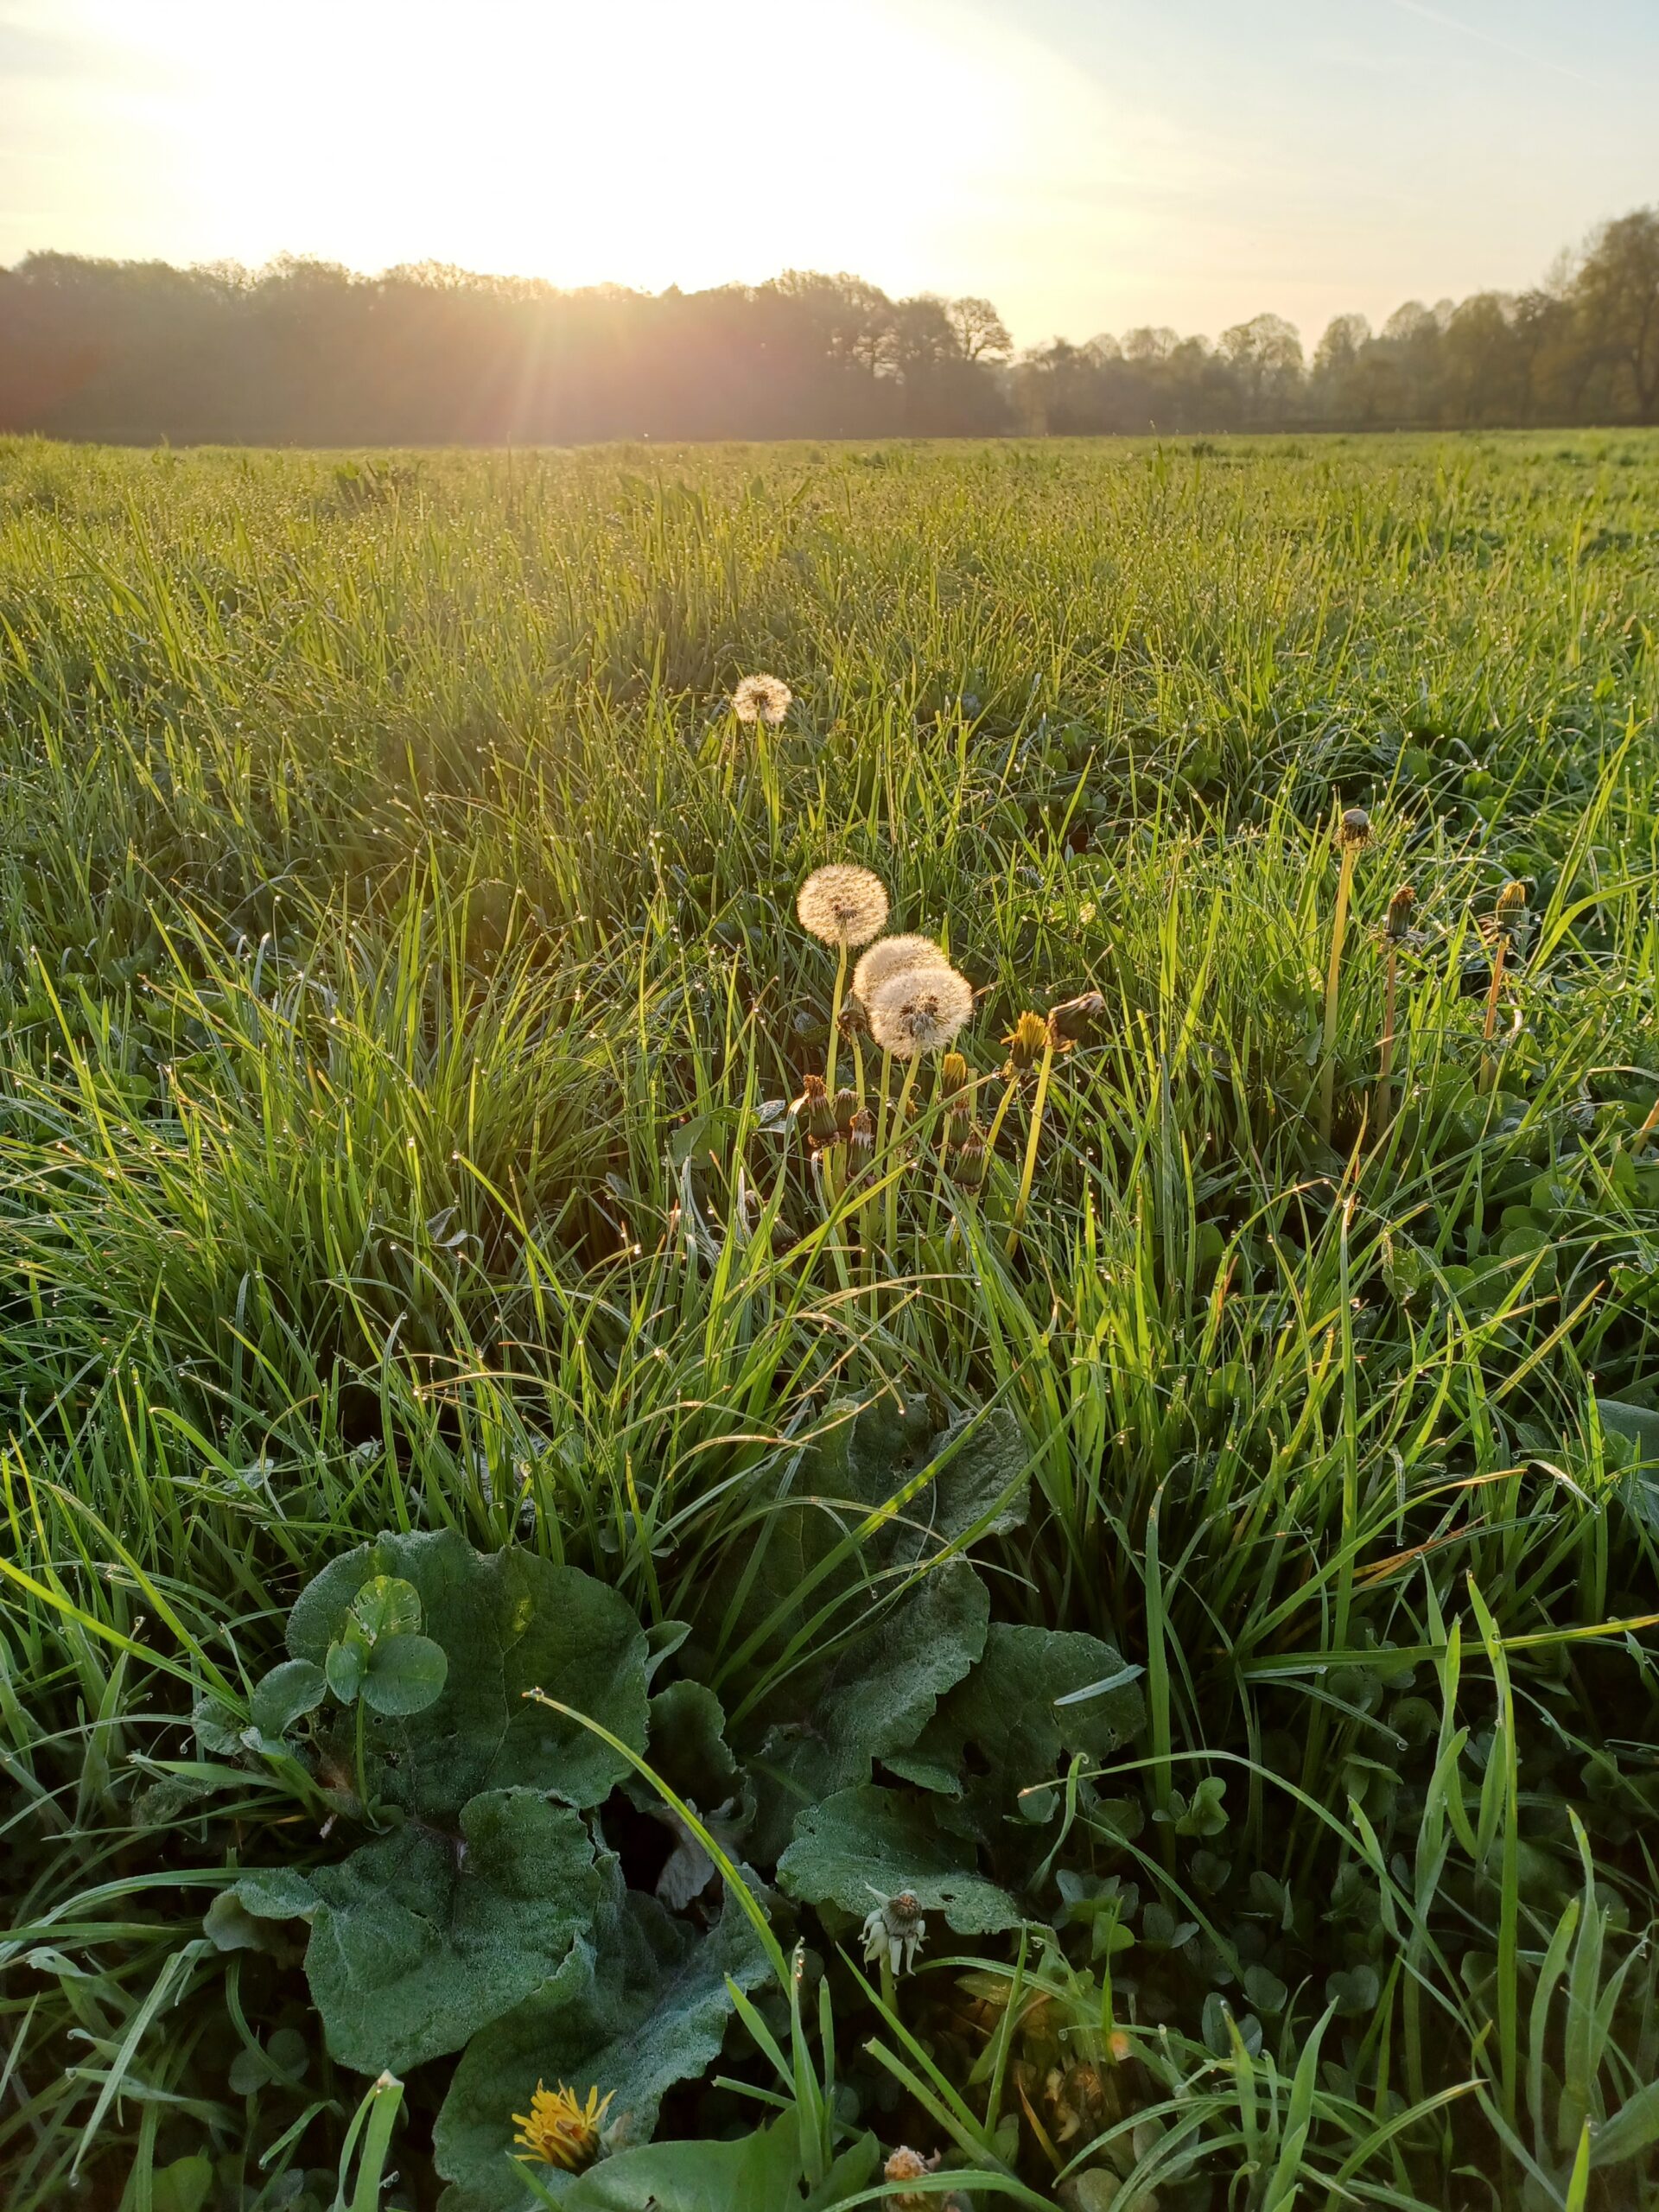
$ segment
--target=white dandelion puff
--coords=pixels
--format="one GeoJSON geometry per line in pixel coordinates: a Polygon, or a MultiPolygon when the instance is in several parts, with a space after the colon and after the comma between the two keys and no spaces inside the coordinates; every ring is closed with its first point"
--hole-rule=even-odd
{"type": "Polygon", "coordinates": [[[738,683],[731,696],[732,710],[739,721],[751,725],[758,721],[774,727],[782,723],[792,702],[793,694],[783,680],[770,675],[760,674],[746,677],[738,683]]]}

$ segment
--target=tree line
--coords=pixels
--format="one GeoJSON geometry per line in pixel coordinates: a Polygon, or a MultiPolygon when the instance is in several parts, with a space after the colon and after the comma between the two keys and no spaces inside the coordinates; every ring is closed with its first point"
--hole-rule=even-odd
{"type": "Polygon", "coordinates": [[[574,290],[426,263],[364,276],[332,264],[287,257],[256,272],[230,264],[188,268],[35,252],[0,274],[0,429],[120,442],[308,444],[550,443],[641,436],[666,440],[1461,427],[1659,421],[1659,207],[1607,221],[1532,289],[1401,306],[1377,331],[1360,315],[1338,315],[1306,359],[1296,330],[1265,314],[1208,339],[1150,327],[1077,344],[1058,338],[1019,354],[990,301],[926,295],[896,300],[855,276],[792,271],[759,285],[648,294],[607,285],[574,290]]]}

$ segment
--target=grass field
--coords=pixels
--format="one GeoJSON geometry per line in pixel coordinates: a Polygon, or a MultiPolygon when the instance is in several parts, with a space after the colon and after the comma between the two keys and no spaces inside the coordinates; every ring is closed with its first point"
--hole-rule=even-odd
{"type": "Polygon", "coordinates": [[[4,1397],[0,1707],[6,1783],[0,2190],[9,2208],[242,2209],[794,2206],[1643,2208],[1659,2193],[1659,1641],[1658,434],[1480,440],[598,451],[508,457],[130,454],[0,445],[0,1380],[4,1397]],[[836,1084],[862,1089],[872,1137],[800,1101],[825,1067],[839,961],[795,916],[810,872],[850,861],[880,877],[896,930],[932,935],[975,988],[961,1072],[836,1027],[836,1084]],[[796,694],[780,726],[740,724],[728,699],[756,671],[796,694]],[[613,2099],[596,2124],[526,2103],[538,2083],[613,2099]]]}

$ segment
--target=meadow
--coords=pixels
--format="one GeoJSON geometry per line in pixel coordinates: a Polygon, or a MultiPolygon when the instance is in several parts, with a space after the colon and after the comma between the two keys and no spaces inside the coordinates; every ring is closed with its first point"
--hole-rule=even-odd
{"type": "Polygon", "coordinates": [[[270,2212],[1032,2205],[1095,2212],[1523,2207],[1637,2212],[1659,2196],[1659,1224],[1658,433],[1537,435],[377,454],[132,452],[0,443],[0,1755],[4,1769],[0,2191],[11,2211],[270,2212]],[[872,871],[890,914],[971,986],[971,1014],[893,1053],[848,1001],[858,946],[803,926],[801,887],[829,864],[872,871]],[[757,672],[793,694],[775,725],[732,708],[757,672]]]}

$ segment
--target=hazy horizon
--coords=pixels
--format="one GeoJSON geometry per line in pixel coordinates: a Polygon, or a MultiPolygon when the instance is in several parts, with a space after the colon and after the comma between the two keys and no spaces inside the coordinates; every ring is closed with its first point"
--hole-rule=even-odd
{"type": "Polygon", "coordinates": [[[1659,12],[1622,0],[1570,10],[1555,0],[1266,0],[1246,15],[1216,0],[852,0],[780,11],[746,0],[678,10],[662,0],[619,0],[601,23],[566,1],[480,0],[461,24],[448,9],[378,0],[305,0],[226,16],[200,0],[161,0],[140,18],[114,0],[0,0],[0,262],[37,249],[186,263],[313,255],[368,272],[426,257],[573,287],[606,281],[647,291],[762,281],[788,266],[854,271],[891,293],[982,294],[996,302],[1019,346],[1151,323],[1210,333],[1267,309],[1286,316],[1311,347],[1332,315],[1357,309],[1379,324],[1402,302],[1527,287],[1599,219],[1659,196],[1645,120],[1659,86],[1659,12]]]}

